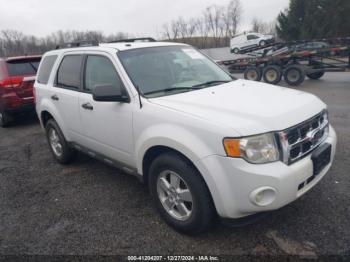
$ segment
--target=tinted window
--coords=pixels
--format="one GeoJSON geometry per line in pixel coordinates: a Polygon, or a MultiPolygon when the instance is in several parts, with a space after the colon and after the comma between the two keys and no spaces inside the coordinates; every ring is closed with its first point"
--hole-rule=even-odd
{"type": "Polygon", "coordinates": [[[52,68],[57,58],[57,55],[54,55],[50,56],[46,56],[42,61],[40,70],[38,74],[38,83],[45,84],[47,84],[51,73],[52,68]]]}
{"type": "Polygon", "coordinates": [[[37,71],[38,65],[40,61],[40,59],[34,59],[30,60],[7,61],[7,66],[8,72],[10,76],[14,76],[31,75],[35,75],[37,71]]]}
{"type": "Polygon", "coordinates": [[[255,35],[248,35],[247,38],[249,40],[258,39],[259,37],[255,35]]]}
{"type": "Polygon", "coordinates": [[[85,85],[84,84],[84,89],[88,91],[92,91],[95,86],[102,85],[111,85],[122,90],[122,83],[116,71],[114,66],[111,61],[107,58],[102,56],[88,56],[86,63],[86,68],[84,81],[85,85]]]}
{"type": "Polygon", "coordinates": [[[79,55],[69,55],[64,57],[59,68],[57,75],[57,86],[65,88],[68,88],[79,89],[80,85],[80,75],[83,56],[79,55]]]}

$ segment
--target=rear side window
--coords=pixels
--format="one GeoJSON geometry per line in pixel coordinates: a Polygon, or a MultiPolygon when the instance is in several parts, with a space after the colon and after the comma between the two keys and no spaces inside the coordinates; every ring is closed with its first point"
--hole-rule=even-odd
{"type": "Polygon", "coordinates": [[[43,58],[40,69],[38,73],[38,77],[37,79],[38,83],[45,84],[47,84],[52,70],[54,64],[57,58],[57,55],[53,55],[51,56],[47,56],[43,58]]]}
{"type": "Polygon", "coordinates": [[[40,59],[33,59],[29,60],[25,60],[11,61],[7,61],[7,67],[9,75],[12,76],[32,75],[36,75],[36,74],[38,67],[39,62],[40,64],[40,59]]]}
{"type": "Polygon", "coordinates": [[[66,88],[71,89],[79,89],[80,85],[80,76],[83,57],[82,55],[68,55],[63,58],[57,73],[57,78],[56,82],[58,87],[66,88]]]}

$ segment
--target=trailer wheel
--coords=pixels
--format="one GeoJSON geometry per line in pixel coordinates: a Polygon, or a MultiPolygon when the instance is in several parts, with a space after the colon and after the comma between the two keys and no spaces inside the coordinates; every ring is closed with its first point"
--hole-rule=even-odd
{"type": "Polygon", "coordinates": [[[248,67],[244,72],[244,78],[248,80],[255,81],[260,81],[262,77],[262,73],[260,68],[256,67],[248,67]]]}
{"type": "Polygon", "coordinates": [[[312,74],[307,74],[307,77],[313,80],[316,80],[321,78],[325,73],[326,72],[319,71],[321,72],[310,73],[312,74]]]}
{"type": "Polygon", "coordinates": [[[280,67],[275,65],[270,65],[266,67],[265,68],[263,72],[263,78],[266,83],[273,84],[278,84],[281,80],[282,76],[282,72],[280,67]]]}
{"type": "Polygon", "coordinates": [[[288,85],[295,86],[297,86],[301,84],[305,79],[305,72],[302,68],[301,66],[297,65],[289,65],[284,72],[284,78],[288,85]]]}

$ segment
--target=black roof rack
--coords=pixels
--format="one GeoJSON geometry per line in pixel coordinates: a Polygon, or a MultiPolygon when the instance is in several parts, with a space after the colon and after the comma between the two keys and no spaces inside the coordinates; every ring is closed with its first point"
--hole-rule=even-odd
{"type": "Polygon", "coordinates": [[[100,44],[96,41],[81,41],[79,42],[65,43],[62,45],[58,45],[57,44],[56,49],[69,48],[86,47],[94,46],[98,46],[100,44]]]}
{"type": "Polygon", "coordinates": [[[143,38],[139,38],[123,39],[110,41],[107,43],[121,43],[126,42],[124,43],[139,42],[155,42],[157,41],[153,38],[149,37],[145,37],[143,38]]]}

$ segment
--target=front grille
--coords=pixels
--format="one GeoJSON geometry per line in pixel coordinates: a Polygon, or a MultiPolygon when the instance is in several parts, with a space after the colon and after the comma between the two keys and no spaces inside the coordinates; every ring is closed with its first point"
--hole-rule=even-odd
{"type": "Polygon", "coordinates": [[[304,157],[311,152],[318,146],[323,142],[328,135],[329,129],[329,124],[328,120],[327,111],[325,110],[319,114],[304,122],[293,127],[287,129],[283,131],[279,132],[279,135],[282,147],[282,161],[289,165],[295,162],[304,157]]]}

